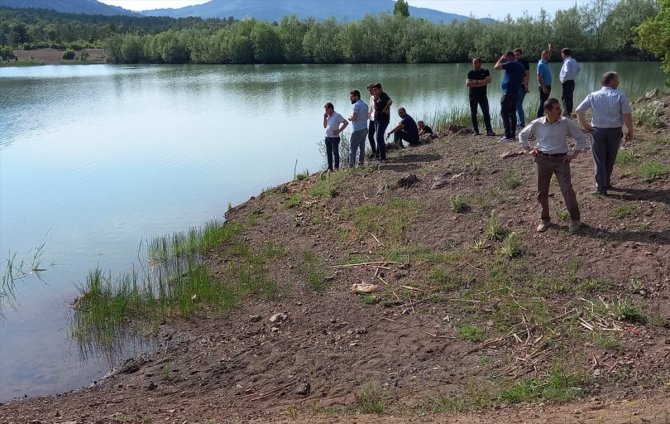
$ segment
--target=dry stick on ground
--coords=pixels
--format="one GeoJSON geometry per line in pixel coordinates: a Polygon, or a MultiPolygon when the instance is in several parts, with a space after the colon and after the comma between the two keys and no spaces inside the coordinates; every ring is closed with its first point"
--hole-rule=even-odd
{"type": "Polygon", "coordinates": [[[370,233],[370,234],[378,244],[378,245],[383,246],[383,242],[382,244],[379,240],[374,234],[370,233]]]}
{"type": "Polygon", "coordinates": [[[381,267],[388,264],[397,264],[396,262],[384,261],[373,261],[369,262],[366,262],[350,264],[338,265],[330,266],[333,268],[345,268],[359,266],[378,265],[381,267]]]}

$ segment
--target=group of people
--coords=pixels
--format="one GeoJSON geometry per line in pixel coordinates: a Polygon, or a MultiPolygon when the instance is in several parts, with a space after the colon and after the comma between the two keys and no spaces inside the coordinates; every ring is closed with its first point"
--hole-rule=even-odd
{"type": "MultiPolygon", "coordinates": [[[[497,61],[494,68],[505,72],[502,82],[501,113],[505,133],[500,142],[516,141],[517,122],[522,129],[517,140],[528,154],[533,156],[537,173],[537,199],[541,209],[540,222],[536,229],[540,233],[550,228],[550,219],[548,198],[552,175],[556,176],[570,218],[569,233],[575,233],[581,228],[581,215],[571,180],[570,162],[587,149],[586,132],[592,135],[591,149],[595,168],[595,195],[605,195],[612,189],[611,178],[617,154],[626,129],[625,141],[632,140],[634,131],[630,104],[625,94],[618,90],[619,76],[613,70],[602,75],[602,88],[589,94],[574,110],[580,126],[572,119],[575,79],[579,72],[580,67],[567,47],[561,50],[563,62],[560,74],[562,108],[558,99],[550,97],[553,79],[548,65],[551,55],[551,43],[541,54],[536,69],[540,106],[535,119],[526,125],[522,102],[528,90],[530,65],[524,59],[521,49],[506,52],[497,61]],[[587,121],[586,114],[589,109],[593,112],[591,122],[587,121]],[[570,151],[569,137],[575,140],[574,150],[570,151]],[[534,146],[530,146],[530,140],[534,140],[534,146]]],[[[412,145],[419,144],[420,136],[433,131],[421,121],[417,123],[402,107],[397,110],[401,120],[393,129],[386,133],[390,120],[390,108],[394,101],[383,91],[380,83],[369,85],[370,107],[363,101],[358,90],[349,92],[354,111],[347,120],[335,111],[332,103],[326,103],[323,124],[326,131],[326,143],[329,171],[339,167],[339,135],[351,121],[353,128],[350,144],[350,166],[363,165],[365,157],[365,140],[367,135],[374,158],[382,162],[386,160],[386,141],[392,134],[398,147],[403,147],[403,140],[412,145]]],[[[486,87],[491,81],[491,74],[482,65],[481,58],[473,58],[473,69],[467,74],[466,85],[469,89],[469,99],[474,133],[480,135],[476,110],[481,107],[487,136],[495,136],[491,123],[486,87]]]]}
{"type": "Polygon", "coordinates": [[[403,107],[398,108],[399,122],[394,128],[387,132],[390,121],[390,109],[393,102],[380,83],[370,84],[367,88],[370,95],[369,105],[362,101],[360,90],[351,90],[350,95],[350,100],[353,106],[352,114],[346,119],[334,110],[333,104],[329,102],[324,107],[323,127],[326,131],[325,141],[328,170],[338,169],[340,160],[339,150],[340,134],[351,122],[353,131],[350,137],[349,156],[349,166],[354,168],[358,162],[359,167],[363,167],[365,160],[365,141],[367,136],[374,160],[386,162],[386,142],[393,134],[393,142],[400,148],[404,147],[403,140],[411,146],[419,145],[422,136],[432,134],[433,130],[422,121],[415,121],[406,111],[403,107]]]}
{"type": "MultiPolygon", "coordinates": [[[[530,65],[528,61],[524,59],[522,50],[517,48],[502,55],[494,65],[494,69],[505,71],[502,82],[501,113],[505,135],[499,141],[504,142],[510,142],[515,140],[517,127],[524,128],[526,124],[523,102],[527,93],[529,93],[530,65]]],[[[475,134],[480,135],[477,116],[478,108],[482,111],[487,136],[495,136],[491,124],[487,94],[487,85],[491,83],[491,76],[489,70],[482,67],[482,60],[477,57],[472,60],[473,68],[467,75],[466,85],[469,89],[469,99],[473,129],[475,134]]],[[[563,114],[569,117],[573,111],[573,96],[575,85],[575,79],[581,67],[572,56],[570,48],[563,48],[561,52],[563,63],[559,76],[562,90],[563,114]]],[[[544,102],[549,98],[552,88],[553,78],[548,64],[551,57],[552,47],[550,43],[547,48],[542,51],[536,67],[536,73],[540,102],[536,117],[544,116],[544,102]]]]}
{"type": "MultiPolygon", "coordinates": [[[[592,135],[592,154],[595,167],[595,195],[606,195],[611,186],[611,178],[616,158],[623,136],[623,126],[627,131],[625,140],[630,141],[633,137],[632,111],[626,95],[618,90],[619,78],[617,72],[607,72],[601,77],[602,88],[588,95],[574,110],[581,129],[572,118],[575,83],[580,67],[567,47],[561,50],[563,62],[559,75],[563,108],[558,99],[550,97],[552,86],[552,75],[548,65],[551,55],[551,43],[541,54],[536,69],[536,74],[540,103],[536,118],[526,126],[522,102],[528,90],[530,65],[524,59],[521,49],[506,52],[497,61],[494,68],[505,72],[502,82],[501,113],[505,133],[499,142],[511,142],[516,140],[517,121],[522,130],[519,134],[519,143],[534,158],[537,174],[537,197],[541,210],[541,219],[536,231],[542,232],[549,228],[550,220],[548,199],[551,178],[555,174],[571,220],[568,228],[570,233],[578,231],[581,226],[580,211],[571,181],[570,162],[587,149],[585,132],[592,135]],[[576,141],[574,149],[571,153],[567,138],[572,138],[576,141]],[[585,112],[592,109],[592,119],[588,123],[585,112]],[[532,138],[536,145],[532,148],[529,143],[532,138]]],[[[479,134],[477,107],[482,108],[487,135],[494,136],[491,126],[486,87],[492,80],[489,71],[481,67],[481,58],[476,58],[472,60],[473,68],[468,74],[466,84],[469,90],[472,123],[475,134],[479,134]]]]}

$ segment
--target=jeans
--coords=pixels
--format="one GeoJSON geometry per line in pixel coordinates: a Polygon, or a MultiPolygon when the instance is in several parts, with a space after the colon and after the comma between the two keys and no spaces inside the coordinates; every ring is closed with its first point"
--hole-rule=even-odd
{"type": "Polygon", "coordinates": [[[526,123],[525,117],[525,113],[523,107],[523,101],[525,97],[526,93],[524,86],[520,87],[519,92],[517,103],[517,107],[518,123],[519,126],[525,127],[526,123]]]}
{"type": "Polygon", "coordinates": [[[358,162],[360,167],[364,166],[365,149],[365,143],[368,132],[369,131],[365,128],[358,130],[353,132],[350,139],[350,146],[349,165],[352,169],[355,166],[357,153],[358,153],[358,162]]]}
{"type": "Polygon", "coordinates": [[[367,137],[373,154],[374,155],[376,155],[377,147],[376,149],[375,132],[375,121],[371,120],[369,121],[367,137]]]}
{"type": "Polygon", "coordinates": [[[410,145],[411,146],[415,146],[419,145],[419,139],[415,137],[411,137],[409,133],[405,131],[401,130],[400,130],[394,133],[394,142],[401,148],[405,147],[403,146],[403,140],[407,141],[410,145]]]}
{"type": "Polygon", "coordinates": [[[325,142],[327,158],[328,166],[328,170],[333,170],[333,156],[334,158],[334,168],[338,170],[340,160],[339,149],[340,137],[326,137],[325,142]]]}
{"type": "Polygon", "coordinates": [[[471,114],[471,118],[474,131],[478,133],[479,131],[477,115],[477,110],[478,106],[481,108],[487,133],[492,133],[491,121],[489,111],[489,105],[488,100],[486,96],[481,96],[479,97],[469,97],[469,101],[471,114]]]}
{"type": "Polygon", "coordinates": [[[517,121],[516,117],[517,101],[517,93],[507,93],[502,95],[501,102],[501,115],[505,131],[505,138],[515,138],[517,121]]]}
{"type": "Polygon", "coordinates": [[[535,159],[536,168],[538,177],[538,192],[537,199],[541,209],[541,219],[546,222],[550,221],[549,206],[549,192],[552,175],[555,174],[568,211],[572,220],[580,220],[580,212],[574,190],[571,183],[570,163],[565,161],[565,156],[550,156],[539,154],[535,159]]]}
{"type": "Polygon", "coordinates": [[[567,80],[562,83],[562,96],[561,96],[563,103],[564,109],[564,113],[568,116],[572,115],[573,107],[573,95],[575,87],[575,80],[567,80]]]}
{"type": "Polygon", "coordinates": [[[384,140],[386,128],[388,127],[389,121],[381,121],[377,120],[375,123],[375,137],[377,144],[377,150],[375,154],[375,157],[381,160],[386,160],[386,151],[385,138],[384,140]]]}
{"type": "Polygon", "coordinates": [[[541,86],[539,88],[540,104],[537,113],[537,118],[540,118],[544,116],[544,102],[549,98],[551,91],[551,87],[550,85],[546,85],[547,91],[546,95],[545,93],[544,93],[541,86]]]}
{"type": "Polygon", "coordinates": [[[607,190],[610,186],[610,179],[623,135],[622,127],[616,128],[594,128],[592,135],[593,140],[592,145],[592,152],[595,169],[595,175],[596,185],[598,190],[607,190]]]}

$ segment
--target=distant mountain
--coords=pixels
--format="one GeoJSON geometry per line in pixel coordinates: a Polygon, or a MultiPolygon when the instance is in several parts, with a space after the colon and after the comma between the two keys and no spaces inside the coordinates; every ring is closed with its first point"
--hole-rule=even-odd
{"type": "MultiPolygon", "coordinates": [[[[394,0],[212,0],[204,4],[174,9],[159,9],[143,11],[142,13],[149,16],[166,16],[178,18],[192,16],[204,18],[227,18],[231,16],[237,19],[254,18],[271,22],[281,20],[283,16],[294,15],[301,19],[312,18],[319,20],[334,17],[339,21],[343,22],[361,19],[366,15],[373,15],[385,12],[392,13],[394,6],[394,0]]],[[[465,16],[437,11],[430,9],[413,7],[409,6],[410,16],[437,22],[449,23],[453,21],[460,21],[470,19],[465,16]]]]}
{"type": "Polygon", "coordinates": [[[119,7],[111,6],[101,3],[95,0],[0,0],[0,7],[7,7],[21,9],[30,8],[54,10],[61,13],[84,14],[107,15],[107,16],[118,15],[127,15],[138,16],[139,14],[119,7]]]}

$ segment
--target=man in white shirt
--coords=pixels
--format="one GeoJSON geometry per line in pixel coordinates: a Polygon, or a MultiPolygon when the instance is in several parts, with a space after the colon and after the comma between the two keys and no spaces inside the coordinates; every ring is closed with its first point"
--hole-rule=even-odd
{"type": "Polygon", "coordinates": [[[606,195],[611,186],[610,179],[623,135],[622,127],[626,124],[627,132],[625,142],[633,139],[633,128],[632,111],[628,100],[625,94],[617,89],[619,84],[618,73],[610,71],[605,73],[602,78],[602,89],[589,94],[578,106],[576,111],[579,122],[593,136],[592,151],[595,168],[596,189],[594,194],[606,195]],[[591,124],[586,121],[585,113],[588,109],[592,109],[593,114],[591,124]]]}
{"type": "Polygon", "coordinates": [[[562,89],[562,98],[564,106],[564,116],[570,117],[573,111],[573,95],[575,87],[575,80],[580,70],[580,66],[577,62],[571,55],[571,51],[568,47],[561,50],[561,55],[563,59],[563,64],[560,71],[559,77],[562,89]]]}
{"type": "Polygon", "coordinates": [[[571,219],[568,229],[571,234],[577,232],[581,226],[580,213],[576,197],[571,181],[570,162],[576,158],[586,147],[585,135],[574,121],[561,116],[561,107],[559,101],[554,98],[549,98],[544,104],[545,116],[534,120],[519,133],[519,142],[529,155],[533,156],[535,161],[538,179],[537,185],[538,189],[537,200],[541,207],[541,221],[536,230],[543,233],[550,225],[549,202],[549,191],[552,175],[556,175],[565,203],[571,219]],[[569,153],[568,136],[576,140],[575,150],[569,153]],[[533,134],[536,139],[536,145],[533,149],[529,145],[529,139],[533,134]]]}

